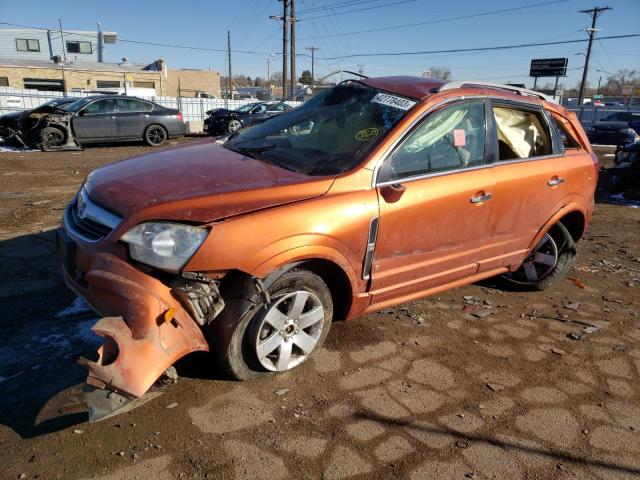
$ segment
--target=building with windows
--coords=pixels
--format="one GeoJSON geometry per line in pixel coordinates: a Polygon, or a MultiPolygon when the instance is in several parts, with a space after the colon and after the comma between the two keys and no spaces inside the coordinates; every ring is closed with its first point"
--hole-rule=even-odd
{"type": "Polygon", "coordinates": [[[54,60],[57,56],[64,61],[99,62],[103,62],[105,44],[116,44],[117,36],[116,32],[89,31],[67,31],[36,29],[0,29],[0,58],[22,59],[29,60],[54,60]]]}
{"type": "Polygon", "coordinates": [[[157,96],[196,96],[201,93],[220,97],[220,76],[219,72],[189,69],[169,70],[165,62],[160,59],[148,64],[136,64],[124,59],[119,63],[104,63],[104,44],[115,44],[117,36],[114,32],[66,31],[61,35],[59,31],[35,29],[0,29],[0,87],[64,92],[105,90],[122,93],[141,88],[154,91],[157,96]]]}

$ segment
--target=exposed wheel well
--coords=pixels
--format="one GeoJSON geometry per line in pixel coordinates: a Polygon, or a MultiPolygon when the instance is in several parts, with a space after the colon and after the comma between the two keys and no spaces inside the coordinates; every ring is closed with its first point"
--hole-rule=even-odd
{"type": "Polygon", "coordinates": [[[349,312],[352,301],[352,290],[348,277],[342,269],[336,264],[328,260],[320,259],[305,260],[297,266],[310,270],[320,276],[327,285],[332,296],[334,312],[334,320],[344,320],[349,312]]]}
{"type": "Polygon", "coordinates": [[[578,211],[572,211],[567,214],[558,221],[563,224],[563,225],[569,232],[576,243],[582,236],[584,232],[585,226],[585,219],[582,213],[578,211]]]}

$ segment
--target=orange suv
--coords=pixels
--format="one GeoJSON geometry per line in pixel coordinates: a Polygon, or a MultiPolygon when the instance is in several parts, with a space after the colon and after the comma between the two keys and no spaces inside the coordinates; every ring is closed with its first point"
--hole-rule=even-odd
{"type": "Polygon", "coordinates": [[[576,116],[539,93],[507,86],[474,82],[449,82],[410,77],[389,77],[347,81],[310,99],[302,106],[218,140],[204,140],[115,163],[92,172],[66,210],[59,238],[67,284],[103,316],[92,329],[106,338],[96,361],[84,360],[88,370],[87,398],[92,421],[128,408],[156,382],[167,378],[174,362],[190,352],[211,349],[229,375],[240,380],[295,368],[321,347],[333,319],[345,319],[494,276],[522,289],[543,289],[564,276],[573,262],[576,246],[592,214],[598,162],[576,116]]]}

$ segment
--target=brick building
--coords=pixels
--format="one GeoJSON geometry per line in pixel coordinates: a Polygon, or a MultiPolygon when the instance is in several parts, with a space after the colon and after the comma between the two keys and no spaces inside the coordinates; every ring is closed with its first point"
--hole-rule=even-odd
{"type": "Polygon", "coordinates": [[[163,60],[157,60],[149,64],[133,64],[124,59],[118,64],[103,62],[105,44],[114,44],[117,40],[116,32],[90,31],[64,31],[37,29],[0,29],[0,86],[19,88],[64,92],[108,89],[122,91],[130,87],[154,89],[157,96],[194,96],[200,92],[220,97],[220,74],[215,71],[193,70],[169,70],[163,60]]]}
{"type": "Polygon", "coordinates": [[[118,90],[126,87],[153,88],[158,96],[194,96],[199,92],[212,94],[219,98],[220,94],[220,74],[215,71],[191,70],[169,70],[163,60],[158,60],[149,65],[132,64],[128,62],[113,64],[101,62],[79,62],[57,63],[51,60],[0,58],[0,86],[64,92],[107,89],[118,90]]]}

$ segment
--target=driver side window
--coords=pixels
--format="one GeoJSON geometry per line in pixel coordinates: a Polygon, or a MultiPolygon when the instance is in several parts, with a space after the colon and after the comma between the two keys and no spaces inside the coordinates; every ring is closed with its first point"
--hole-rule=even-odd
{"type": "Polygon", "coordinates": [[[114,109],[114,99],[103,99],[94,102],[90,104],[84,108],[84,113],[87,115],[104,114],[108,114],[113,113],[114,109]]]}
{"type": "Polygon", "coordinates": [[[485,119],[484,104],[480,101],[458,104],[444,109],[427,118],[385,162],[381,170],[379,181],[383,182],[404,179],[409,177],[482,165],[484,161],[485,143],[485,119]]]}

